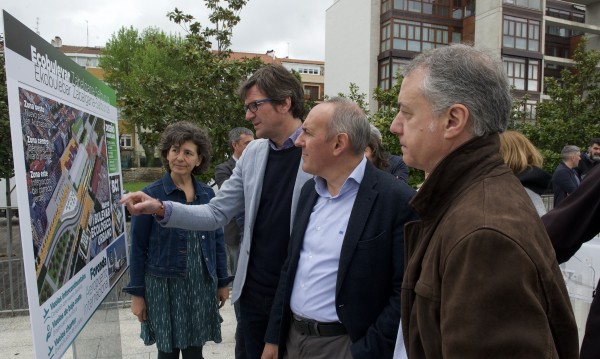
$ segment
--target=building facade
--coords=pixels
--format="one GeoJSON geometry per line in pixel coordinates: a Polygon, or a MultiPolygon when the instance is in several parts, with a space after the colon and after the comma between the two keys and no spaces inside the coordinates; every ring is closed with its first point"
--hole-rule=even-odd
{"type": "Polygon", "coordinates": [[[326,12],[326,68],[325,79],[328,95],[348,91],[349,83],[356,83],[370,100],[370,111],[377,111],[377,104],[372,98],[373,88],[378,87],[388,90],[393,84],[398,70],[413,57],[426,50],[456,43],[470,43],[490,49],[501,57],[516,95],[520,97],[526,95],[529,99],[528,107],[532,111],[535,104],[544,98],[544,87],[543,78],[547,76],[558,76],[562,68],[572,65],[574,50],[584,36],[588,38],[588,48],[600,48],[600,6],[600,0],[586,0],[570,2],[551,0],[337,0],[326,12]]]}

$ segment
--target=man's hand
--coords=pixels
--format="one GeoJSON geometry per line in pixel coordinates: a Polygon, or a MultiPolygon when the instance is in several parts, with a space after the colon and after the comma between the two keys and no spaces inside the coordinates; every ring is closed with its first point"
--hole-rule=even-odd
{"type": "Polygon", "coordinates": [[[226,301],[229,297],[229,287],[225,286],[227,287],[218,288],[217,293],[217,297],[219,305],[219,308],[222,308],[225,304],[226,301]]]}
{"type": "Polygon", "coordinates": [[[151,197],[143,192],[139,191],[130,193],[124,195],[119,202],[119,204],[125,204],[128,210],[132,215],[149,214],[154,214],[160,209],[162,205],[160,201],[151,197]]]}
{"type": "Polygon", "coordinates": [[[137,316],[139,322],[144,322],[147,318],[147,314],[145,301],[144,297],[136,296],[132,295],[132,299],[131,308],[132,313],[137,316]]]}
{"type": "Polygon", "coordinates": [[[265,346],[262,354],[261,359],[277,359],[278,357],[278,345],[273,344],[269,343],[265,343],[265,346]]]}

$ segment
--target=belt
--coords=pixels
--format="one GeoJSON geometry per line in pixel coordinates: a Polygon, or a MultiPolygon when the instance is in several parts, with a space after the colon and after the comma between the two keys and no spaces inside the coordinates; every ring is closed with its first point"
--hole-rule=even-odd
{"type": "Polygon", "coordinates": [[[338,336],[347,334],[347,331],[343,324],[336,322],[329,323],[325,323],[301,319],[296,317],[293,314],[292,319],[292,324],[297,331],[302,335],[327,337],[332,336],[338,336]]]}

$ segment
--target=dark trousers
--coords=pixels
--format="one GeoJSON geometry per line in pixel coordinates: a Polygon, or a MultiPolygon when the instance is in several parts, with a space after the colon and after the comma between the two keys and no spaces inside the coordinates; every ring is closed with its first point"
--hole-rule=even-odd
{"type": "Polygon", "coordinates": [[[239,300],[234,304],[234,309],[237,325],[236,323],[235,338],[235,359],[246,359],[246,351],[244,339],[242,332],[241,321],[240,304],[239,300]]]}
{"type": "Polygon", "coordinates": [[[600,300],[598,291],[600,288],[600,280],[596,288],[595,295],[592,302],[588,316],[580,354],[580,359],[596,359],[600,358],[600,300]]]}
{"type": "Polygon", "coordinates": [[[239,300],[240,304],[241,325],[243,338],[245,346],[247,359],[260,359],[265,345],[264,339],[268,324],[271,309],[274,297],[257,294],[253,289],[246,286],[243,290],[242,294],[239,300]]]}
{"type": "Polygon", "coordinates": [[[181,350],[182,358],[185,359],[202,359],[203,357],[202,351],[203,347],[199,346],[200,347],[189,347],[185,349],[180,350],[179,348],[173,348],[173,352],[168,353],[160,351],[158,351],[157,359],[179,359],[179,355],[181,350]]]}
{"type": "Polygon", "coordinates": [[[336,336],[322,337],[318,336],[304,335],[297,330],[294,325],[291,325],[286,343],[286,350],[283,359],[303,359],[307,358],[316,359],[352,359],[351,348],[352,343],[348,334],[336,336]]]}

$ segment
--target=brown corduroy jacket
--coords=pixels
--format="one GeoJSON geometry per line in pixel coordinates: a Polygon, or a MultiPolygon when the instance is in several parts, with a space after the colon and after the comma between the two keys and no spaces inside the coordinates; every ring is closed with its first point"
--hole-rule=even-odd
{"type": "Polygon", "coordinates": [[[492,135],[471,140],[445,157],[431,174],[411,203],[422,220],[407,224],[405,231],[405,260],[407,264],[403,282],[401,307],[403,334],[409,358],[578,358],[577,328],[565,284],[545,229],[534,207],[519,181],[504,164],[499,153],[499,136],[492,135]]]}

